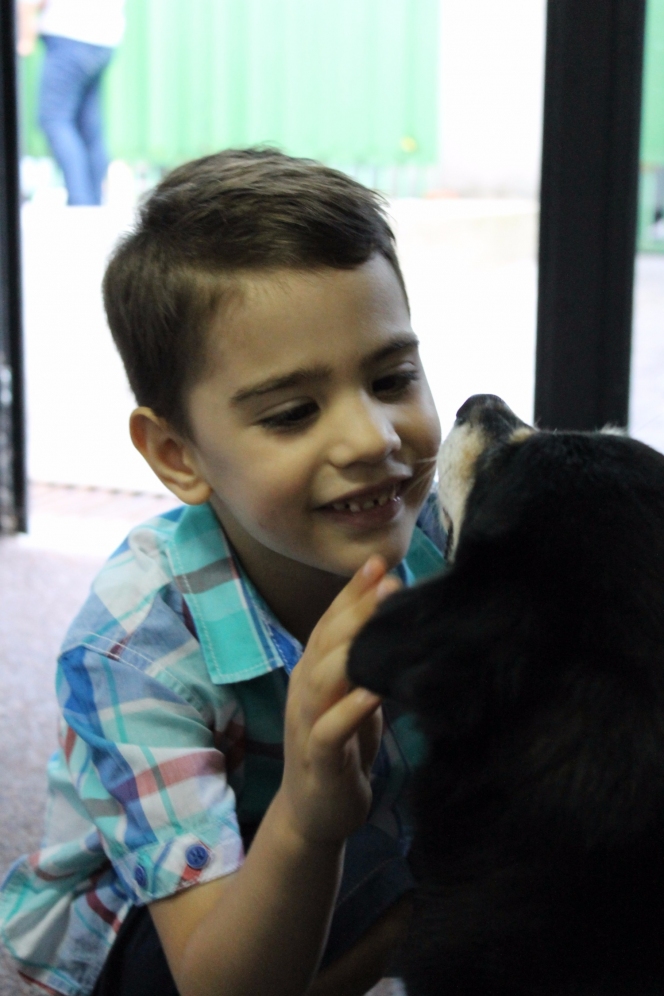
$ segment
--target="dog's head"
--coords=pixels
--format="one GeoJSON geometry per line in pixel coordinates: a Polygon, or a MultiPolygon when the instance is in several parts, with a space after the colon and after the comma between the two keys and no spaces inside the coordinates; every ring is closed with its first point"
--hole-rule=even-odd
{"type": "Polygon", "coordinates": [[[484,465],[507,444],[515,444],[526,439],[534,430],[519,419],[499,397],[492,395],[477,395],[468,399],[457,413],[456,421],[441,450],[439,460],[439,493],[442,519],[448,534],[447,556],[451,561],[465,515],[470,494],[484,465]]]}
{"type": "Polygon", "coordinates": [[[522,423],[498,397],[471,397],[460,410],[440,455],[440,496],[450,536],[450,566],[441,576],[391,597],[360,634],[349,657],[349,678],[416,711],[431,742],[444,741],[447,749],[469,738],[477,752],[479,730],[484,745],[520,741],[532,767],[560,772],[571,756],[575,757],[575,778],[583,768],[591,776],[596,759],[605,751],[623,751],[625,758],[636,757],[632,737],[664,736],[664,456],[638,442],[614,433],[540,432],[522,423]]]}

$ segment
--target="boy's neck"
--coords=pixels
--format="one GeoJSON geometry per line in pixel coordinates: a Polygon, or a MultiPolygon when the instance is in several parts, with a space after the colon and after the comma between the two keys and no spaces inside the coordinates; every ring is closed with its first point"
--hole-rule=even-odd
{"type": "Polygon", "coordinates": [[[248,542],[245,531],[235,528],[235,521],[226,515],[212,498],[211,503],[222,525],[224,532],[245,572],[261,596],[283,626],[304,645],[307,641],[315,625],[337,595],[348,582],[348,578],[323,571],[269,550],[257,542],[248,542]]]}
{"type": "Polygon", "coordinates": [[[305,646],[314,627],[337,595],[350,579],[321,571],[284,557],[282,570],[272,559],[267,569],[263,566],[255,572],[240,554],[242,566],[262,597],[283,626],[305,646]]]}

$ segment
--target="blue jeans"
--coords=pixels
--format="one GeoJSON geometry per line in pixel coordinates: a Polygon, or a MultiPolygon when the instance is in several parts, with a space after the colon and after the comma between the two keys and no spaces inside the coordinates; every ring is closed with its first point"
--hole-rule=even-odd
{"type": "Polygon", "coordinates": [[[43,35],[46,50],[39,93],[39,123],[45,133],[54,156],[64,175],[69,205],[97,205],[101,203],[101,187],[109,164],[104,140],[100,101],[100,86],[102,75],[112,56],[113,48],[94,45],[54,35],[43,35]]]}

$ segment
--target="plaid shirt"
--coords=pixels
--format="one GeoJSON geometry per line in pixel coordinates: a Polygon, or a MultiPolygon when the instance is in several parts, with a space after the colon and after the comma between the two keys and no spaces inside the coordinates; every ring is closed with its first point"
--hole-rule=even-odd
{"type": "MultiPolygon", "coordinates": [[[[179,507],[134,529],[96,577],[89,597],[65,638],[57,675],[57,690],[62,712],[58,749],[48,765],[49,795],[45,837],[40,851],[18,860],[8,872],[0,893],[0,933],[24,976],[52,992],[81,996],[92,990],[128,909],[172,894],[193,883],[208,881],[235,871],[244,859],[243,833],[249,839],[280,784],[283,765],[283,721],[288,675],[301,656],[303,646],[281,627],[234,558],[210,506],[179,507]]],[[[369,822],[407,844],[408,829],[401,799],[411,760],[417,752],[416,735],[405,715],[388,720],[374,771],[374,801],[369,822]]],[[[443,563],[434,518],[426,505],[399,573],[406,584],[439,570],[443,563]]]]}

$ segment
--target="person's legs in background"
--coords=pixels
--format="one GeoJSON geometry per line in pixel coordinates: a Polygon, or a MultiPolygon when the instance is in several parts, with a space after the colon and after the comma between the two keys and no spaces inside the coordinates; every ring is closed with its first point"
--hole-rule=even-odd
{"type": "Polygon", "coordinates": [[[112,55],[112,48],[92,45],[58,36],[43,36],[46,49],[39,96],[39,122],[46,135],[55,158],[63,172],[68,193],[68,205],[98,205],[101,200],[101,182],[106,171],[107,161],[103,139],[99,93],[101,77],[112,55]]]}
{"type": "Polygon", "coordinates": [[[109,162],[104,135],[101,102],[101,83],[103,74],[112,54],[113,49],[106,49],[105,59],[97,58],[97,63],[102,63],[92,77],[79,109],[77,120],[78,131],[86,148],[89,173],[94,199],[93,203],[101,204],[102,184],[108,168],[109,162]]]}

